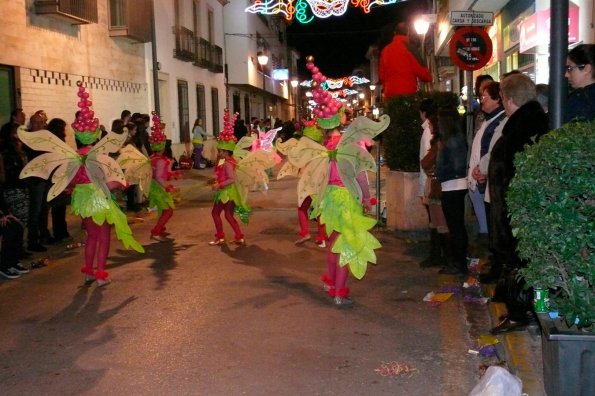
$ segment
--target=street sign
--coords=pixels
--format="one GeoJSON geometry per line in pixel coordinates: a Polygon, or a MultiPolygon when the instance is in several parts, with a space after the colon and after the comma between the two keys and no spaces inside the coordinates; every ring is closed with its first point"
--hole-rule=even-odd
{"type": "Polygon", "coordinates": [[[493,20],[494,16],[493,12],[473,11],[451,11],[450,24],[456,26],[489,26],[493,25],[493,20]]]}
{"type": "Polygon", "coordinates": [[[477,70],[487,64],[491,57],[492,53],[492,43],[490,38],[484,29],[477,27],[468,26],[457,29],[449,42],[449,51],[450,57],[455,64],[460,68],[467,71],[477,70]]]}

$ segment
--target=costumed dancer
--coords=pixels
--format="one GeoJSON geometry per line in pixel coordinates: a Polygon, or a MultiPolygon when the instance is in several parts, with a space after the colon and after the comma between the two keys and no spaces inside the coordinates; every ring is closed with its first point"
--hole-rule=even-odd
{"type": "Polygon", "coordinates": [[[152,180],[149,193],[149,207],[157,207],[159,216],[157,223],[151,230],[151,239],[164,242],[166,234],[166,224],[173,215],[173,211],[175,207],[174,201],[171,192],[175,190],[174,186],[168,183],[170,179],[177,177],[176,173],[172,171],[173,161],[164,154],[166,143],[166,135],[161,131],[160,122],[160,118],[155,111],[152,115],[153,126],[151,128],[151,134],[149,139],[153,153],[150,158],[152,170],[152,180]]]}
{"type": "MultiPolygon", "coordinates": [[[[311,236],[309,228],[309,216],[308,212],[312,203],[312,196],[307,196],[302,200],[298,200],[298,206],[297,211],[300,230],[299,233],[300,238],[294,242],[296,245],[300,245],[310,240],[311,236]]],[[[301,134],[302,138],[308,138],[320,144],[324,142],[324,131],[318,127],[316,120],[304,121],[304,126],[301,134]]],[[[286,176],[293,176],[298,177],[300,169],[293,164],[288,156],[287,162],[284,163],[278,174],[277,179],[280,179],[286,176]]],[[[277,140],[277,148],[282,154],[287,155],[297,146],[298,142],[297,138],[292,138],[284,143],[277,140]]],[[[316,219],[317,227],[316,243],[320,248],[325,248],[327,239],[324,226],[320,224],[319,218],[316,219]]]]}
{"type": "Polygon", "coordinates": [[[224,212],[225,217],[232,228],[234,232],[234,243],[240,245],[246,245],[244,236],[237,221],[234,216],[234,212],[238,214],[243,223],[248,223],[248,216],[250,209],[240,193],[236,184],[236,172],[237,162],[233,155],[237,140],[233,132],[233,126],[238,114],[234,114],[230,120],[228,109],[225,109],[224,118],[224,130],[220,132],[217,145],[218,153],[218,162],[215,169],[216,178],[212,188],[215,192],[212,215],[216,231],[214,240],[208,243],[211,245],[221,245],[225,243],[225,235],[223,229],[223,224],[221,218],[221,213],[224,212]]]}
{"type": "Polygon", "coordinates": [[[344,118],[342,104],[332,98],[330,94],[321,87],[326,78],[313,63],[314,57],[308,56],[306,65],[313,75],[313,98],[318,104],[314,111],[319,126],[328,132],[324,147],[309,139],[300,139],[297,149],[290,154],[296,165],[303,169],[304,177],[300,178],[298,197],[313,196],[313,211],[310,218],[319,216],[329,238],[326,261],[327,271],[321,278],[325,289],[338,307],[351,305],[350,290],[346,285],[349,271],[359,280],[365,275],[368,262],[376,264],[376,256],[374,250],[381,247],[380,242],[368,231],[376,225],[376,220],[367,216],[363,213],[369,210],[375,199],[371,200],[366,171],[376,171],[374,159],[366,149],[374,137],[387,128],[390,121],[390,117],[383,115],[378,123],[364,117],[356,118],[342,136],[339,129],[344,118]]]}
{"type": "Polygon", "coordinates": [[[117,237],[121,240],[126,248],[131,248],[139,252],[144,252],[143,247],[134,239],[125,215],[111,196],[110,189],[126,185],[123,172],[117,162],[107,155],[118,151],[125,140],[125,135],[111,132],[98,142],[101,132],[98,118],[93,118],[94,113],[90,108],[92,102],[88,100],[89,96],[81,82],[77,82],[80,112],[72,127],[74,131],[78,149],[74,151],[71,147],[47,130],[25,133],[19,132],[19,138],[32,149],[46,152],[27,164],[21,173],[21,177],[37,176],[48,179],[53,172],[52,181],[53,185],[48,192],[48,201],[54,198],[68,187],[72,187],[71,209],[73,213],[82,217],[84,227],[87,233],[85,244],[85,264],[80,270],[85,276],[85,283],[96,281],[99,286],[107,285],[111,280],[105,268],[110,246],[110,237],[112,226],[116,231],[117,237]]]}

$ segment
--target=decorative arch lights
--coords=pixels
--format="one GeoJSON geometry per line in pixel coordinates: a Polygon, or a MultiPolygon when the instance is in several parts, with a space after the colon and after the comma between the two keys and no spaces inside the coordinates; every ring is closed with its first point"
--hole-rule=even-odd
{"type": "MultiPolygon", "coordinates": [[[[351,87],[355,85],[359,85],[366,84],[370,82],[367,78],[355,76],[351,76],[338,79],[334,79],[328,78],[321,84],[321,87],[326,90],[336,89],[340,89],[344,87],[351,87]]],[[[311,87],[313,80],[301,81],[300,85],[306,87],[311,87]]]]}
{"type": "Polygon", "coordinates": [[[266,15],[273,15],[282,14],[288,22],[295,17],[298,22],[305,24],[311,22],[315,17],[323,19],[333,16],[340,16],[345,13],[350,3],[353,7],[362,9],[365,13],[369,13],[372,7],[388,5],[407,0],[307,0],[256,0],[253,4],[245,9],[245,12],[254,13],[258,13],[266,15]]]}

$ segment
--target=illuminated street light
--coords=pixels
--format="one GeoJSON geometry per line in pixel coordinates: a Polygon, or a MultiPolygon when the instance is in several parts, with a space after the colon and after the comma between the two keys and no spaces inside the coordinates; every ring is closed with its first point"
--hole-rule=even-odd
{"type": "Polygon", "coordinates": [[[311,91],[307,91],[305,94],[306,97],[312,97],[313,95],[311,91]]]}
{"type": "Polygon", "coordinates": [[[266,65],[267,64],[269,59],[267,55],[262,52],[258,52],[257,55],[258,63],[262,66],[266,65]]]}
{"type": "Polygon", "coordinates": [[[292,79],[290,83],[292,87],[293,88],[297,88],[298,84],[299,86],[299,81],[297,79],[293,79],[293,81],[292,79]]]}
{"type": "Polygon", "coordinates": [[[369,89],[373,92],[375,91],[376,87],[374,84],[370,84],[372,85],[369,85],[369,89]]]}
{"type": "Polygon", "coordinates": [[[419,35],[425,35],[427,32],[429,28],[431,23],[435,23],[436,21],[436,14],[424,14],[419,16],[418,16],[414,22],[414,27],[416,31],[419,35]]]}
{"type": "Polygon", "coordinates": [[[360,92],[358,96],[360,98],[358,99],[362,99],[362,101],[365,97],[365,94],[362,92],[360,92]]]}

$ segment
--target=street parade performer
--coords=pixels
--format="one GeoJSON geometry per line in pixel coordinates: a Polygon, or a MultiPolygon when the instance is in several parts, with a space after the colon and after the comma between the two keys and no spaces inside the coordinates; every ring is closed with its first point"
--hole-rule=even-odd
{"type": "Polygon", "coordinates": [[[131,248],[139,252],[144,252],[143,247],[134,239],[125,215],[111,196],[110,189],[122,187],[126,184],[123,172],[118,163],[107,154],[118,151],[125,140],[127,135],[109,132],[104,138],[97,142],[101,134],[98,118],[93,118],[94,113],[90,108],[91,102],[83,84],[77,81],[80,112],[72,125],[77,143],[77,152],[46,129],[35,132],[18,131],[19,138],[34,150],[46,152],[28,163],[21,173],[20,178],[34,176],[47,179],[52,175],[52,184],[47,197],[49,202],[67,188],[72,188],[71,209],[73,213],[82,217],[83,225],[87,233],[85,244],[85,264],[81,269],[86,283],[96,281],[99,286],[107,285],[111,280],[105,268],[110,246],[110,234],[113,225],[117,236],[127,248],[131,248]]]}
{"type": "MultiPolygon", "coordinates": [[[[300,238],[294,242],[300,246],[311,239],[309,228],[309,217],[308,212],[312,203],[312,197],[308,196],[298,201],[298,206],[297,211],[300,230],[299,234],[300,238]]],[[[324,140],[324,131],[318,127],[316,120],[305,120],[301,135],[301,139],[311,139],[317,143],[322,144],[324,140]]],[[[279,171],[277,178],[279,180],[286,176],[290,176],[299,177],[300,169],[294,165],[288,158],[279,171]]],[[[277,150],[288,157],[290,152],[296,148],[299,140],[293,137],[282,143],[280,138],[276,141],[277,150]]],[[[325,233],[325,227],[320,223],[319,218],[316,218],[318,232],[315,239],[316,244],[321,248],[325,248],[327,237],[325,233]]]]}
{"type": "Polygon", "coordinates": [[[298,184],[298,199],[302,200],[309,195],[313,200],[313,211],[310,218],[319,216],[329,238],[326,262],[328,271],[321,277],[325,289],[339,307],[351,305],[350,290],[346,286],[349,270],[357,279],[361,279],[365,274],[368,262],[376,264],[376,256],[374,250],[381,247],[380,242],[368,231],[376,225],[376,220],[365,215],[363,211],[368,211],[375,200],[370,195],[366,171],[376,171],[376,166],[373,158],[366,148],[372,144],[372,139],[388,127],[390,119],[387,115],[380,116],[380,122],[376,122],[365,117],[357,117],[342,135],[339,129],[344,118],[344,112],[342,104],[331,97],[330,93],[321,87],[326,78],[313,63],[314,58],[308,55],[306,65],[313,75],[313,98],[318,103],[314,111],[318,125],[327,132],[327,139],[324,147],[310,139],[300,139],[297,148],[291,151],[289,156],[294,165],[301,169],[303,175],[298,184]]]}
{"type": "Polygon", "coordinates": [[[238,245],[246,245],[245,238],[233,213],[238,213],[240,220],[247,225],[250,210],[247,200],[249,190],[261,180],[265,171],[275,165],[275,152],[260,148],[252,151],[248,151],[254,142],[255,137],[245,136],[238,141],[233,132],[233,126],[237,117],[237,112],[230,119],[229,110],[224,109],[224,129],[219,133],[217,146],[218,150],[218,162],[215,168],[215,180],[212,188],[215,192],[212,215],[216,230],[215,239],[208,245],[221,245],[225,243],[225,237],[220,213],[224,212],[226,219],[234,231],[234,243],[238,245]]]}
{"type": "Polygon", "coordinates": [[[173,215],[173,211],[175,208],[174,201],[171,192],[175,190],[174,186],[168,183],[171,178],[177,178],[179,174],[176,172],[172,172],[173,161],[164,155],[166,143],[166,136],[161,130],[161,126],[160,118],[155,111],[152,115],[153,126],[151,128],[150,142],[153,153],[150,159],[152,171],[152,180],[149,193],[149,208],[157,207],[159,216],[157,223],[151,230],[151,239],[163,241],[166,235],[166,224],[173,215]]]}

